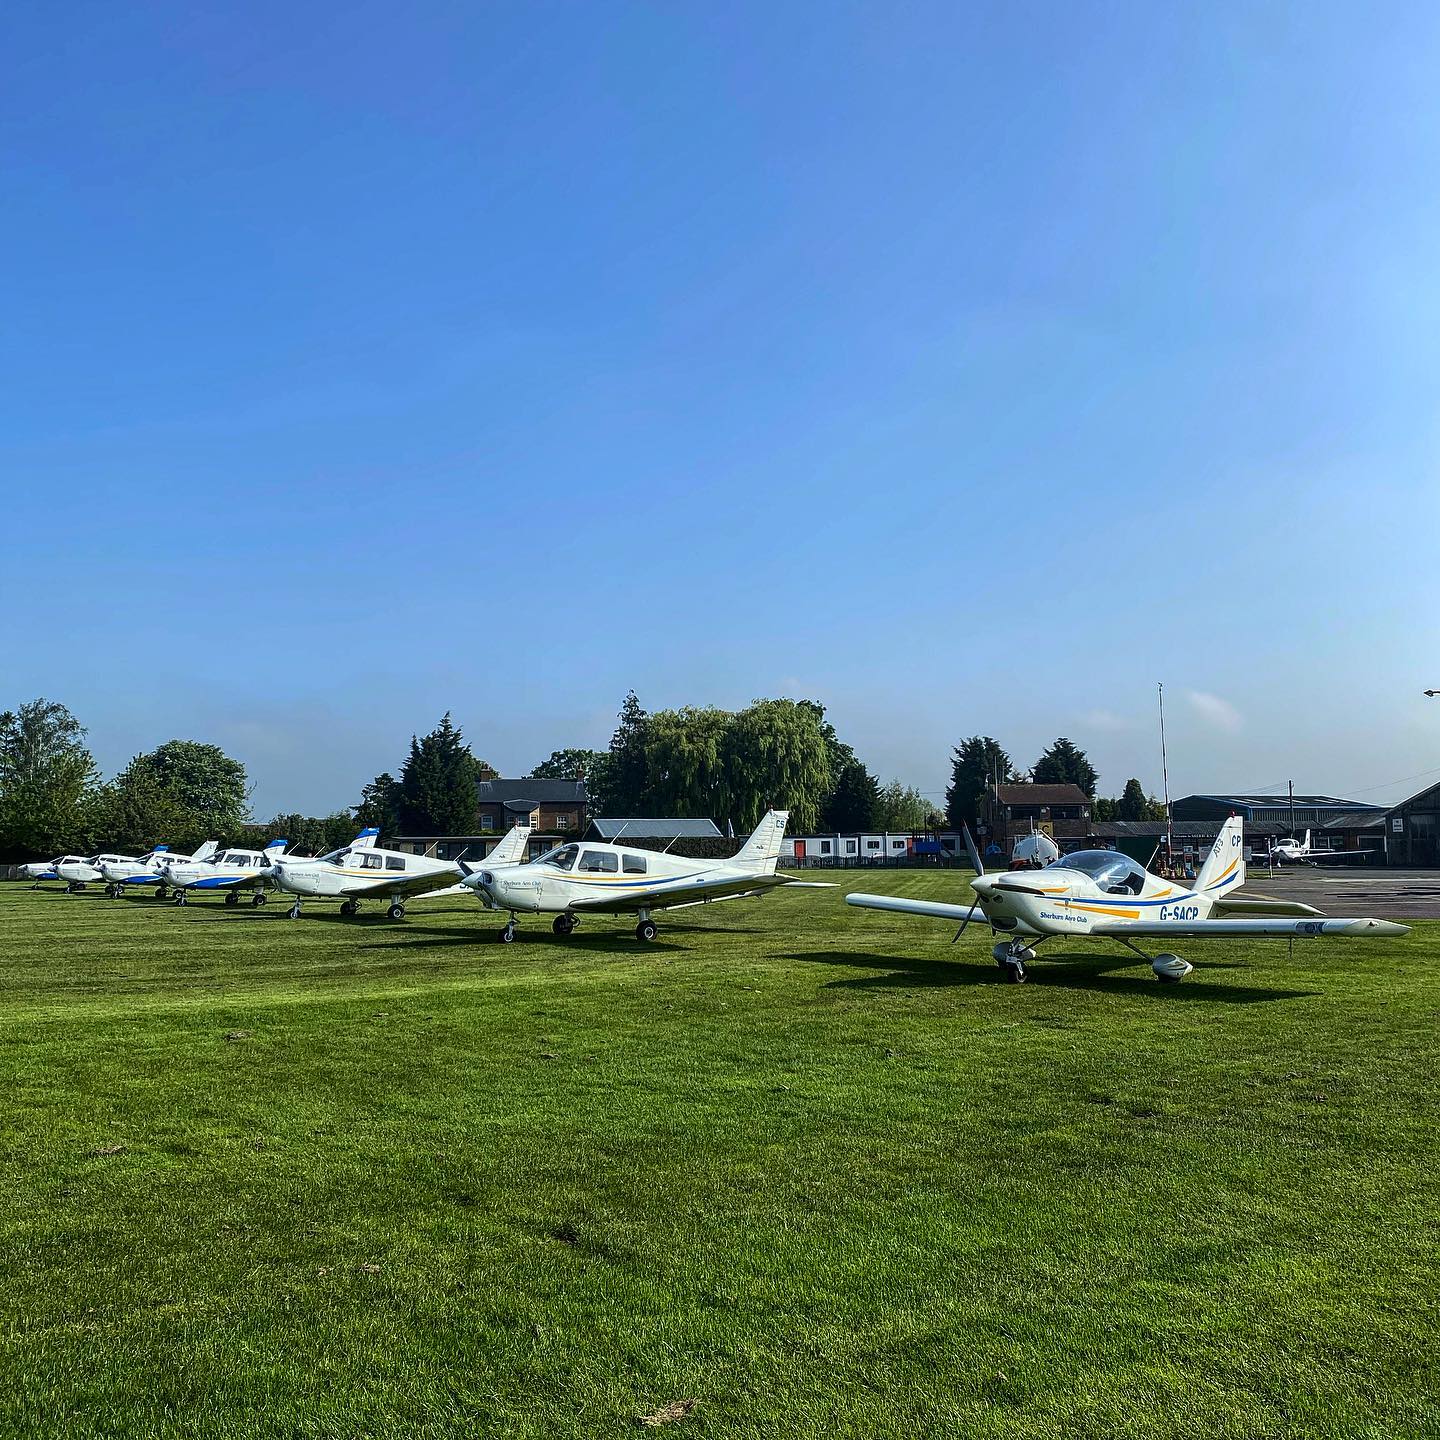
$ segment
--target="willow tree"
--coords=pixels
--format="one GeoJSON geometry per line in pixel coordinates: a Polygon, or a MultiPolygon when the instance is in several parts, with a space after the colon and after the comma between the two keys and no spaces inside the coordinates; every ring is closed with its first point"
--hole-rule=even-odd
{"type": "Polygon", "coordinates": [[[789,828],[793,834],[815,830],[819,823],[822,808],[836,787],[821,718],[813,704],[786,699],[761,699],[734,716],[726,738],[731,807],[724,812],[740,828],[751,829],[768,808],[788,809],[791,813],[789,828]]]}
{"type": "Polygon", "coordinates": [[[645,767],[644,794],[658,815],[725,817],[731,813],[732,801],[729,784],[728,733],[735,717],[714,707],[685,707],[678,710],[654,712],[646,718],[644,739],[645,767]]]}

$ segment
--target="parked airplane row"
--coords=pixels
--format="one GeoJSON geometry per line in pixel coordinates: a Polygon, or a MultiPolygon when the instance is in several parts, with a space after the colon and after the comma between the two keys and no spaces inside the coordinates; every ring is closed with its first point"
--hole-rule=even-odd
{"type": "MultiPolygon", "coordinates": [[[[341,913],[353,917],[364,899],[388,901],[388,918],[402,919],[408,899],[472,892],[487,909],[509,913],[498,939],[513,942],[521,914],[550,914],[555,934],[567,937],[586,915],[635,914],[638,940],[656,939],[655,911],[759,896],[779,887],[835,888],[827,882],[805,881],[777,870],[788,811],[770,811],[732,859],[698,860],[612,843],[570,841],[526,863],[530,829],[514,827],[478,866],[379,848],[377,829],[363,829],[350,844],[317,858],[290,856],[283,839],[272,840],[263,851],[232,849],[218,854],[212,841],[190,856],[178,856],[159,845],[146,856],[62,857],[44,867],[26,867],[31,879],[60,878],[71,891],[102,877],[112,897],[135,885],[152,885],[184,906],[191,892],[223,891],[232,906],[248,891],[253,905],[263,905],[271,888],[294,896],[288,916],[299,919],[304,898],[341,899],[341,913]]],[[[1158,980],[1174,983],[1194,967],[1173,952],[1150,956],[1134,942],[1146,938],[1259,936],[1289,938],[1334,935],[1368,937],[1405,935],[1409,927],[1377,919],[1328,917],[1300,902],[1239,896],[1246,874],[1241,819],[1227,820],[1191,888],[1151,873],[1121,852],[1101,850],[1058,855],[1052,845],[1021,861],[1026,867],[988,876],[967,829],[964,838],[975,873],[973,904],[961,905],[861,893],[846,896],[852,906],[959,922],[956,940],[972,922],[983,924],[997,937],[992,956],[1009,981],[1022,984],[1041,944],[1056,937],[1111,939],[1149,961],[1158,980]]]]}

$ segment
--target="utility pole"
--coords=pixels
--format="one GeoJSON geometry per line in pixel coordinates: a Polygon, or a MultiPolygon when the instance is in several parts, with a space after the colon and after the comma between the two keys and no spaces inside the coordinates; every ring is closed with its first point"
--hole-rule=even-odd
{"type": "Polygon", "coordinates": [[[1294,813],[1294,802],[1293,781],[1287,782],[1289,799],[1289,825],[1290,833],[1293,838],[1295,832],[1294,813]]]}
{"type": "Polygon", "coordinates": [[[1160,734],[1162,750],[1162,780],[1167,829],[1167,863],[1173,867],[1173,821],[1168,790],[1168,769],[1163,702],[1163,682],[1157,685],[1159,701],[1160,734]]]}

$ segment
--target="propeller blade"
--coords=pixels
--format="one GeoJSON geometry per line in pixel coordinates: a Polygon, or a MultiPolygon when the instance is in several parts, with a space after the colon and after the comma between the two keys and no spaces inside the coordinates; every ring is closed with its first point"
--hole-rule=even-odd
{"type": "Polygon", "coordinates": [[[962,829],[966,850],[972,865],[977,875],[981,876],[985,874],[984,866],[973,838],[968,828],[968,824],[962,823],[962,829]]]}
{"type": "Polygon", "coordinates": [[[960,925],[952,939],[952,945],[959,940],[970,922],[969,916],[959,924],[960,925]]]}
{"type": "Polygon", "coordinates": [[[462,858],[457,858],[455,862],[464,877],[468,878],[473,873],[476,868],[462,858]]]}

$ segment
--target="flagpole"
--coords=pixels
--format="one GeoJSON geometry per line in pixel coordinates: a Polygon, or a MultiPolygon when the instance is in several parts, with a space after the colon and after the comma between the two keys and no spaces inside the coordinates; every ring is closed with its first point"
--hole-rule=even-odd
{"type": "Polygon", "coordinates": [[[1173,866],[1173,821],[1168,790],[1168,761],[1166,743],[1163,697],[1163,683],[1158,684],[1160,734],[1162,751],[1162,780],[1167,830],[1167,852],[1168,862],[1173,866]]]}

